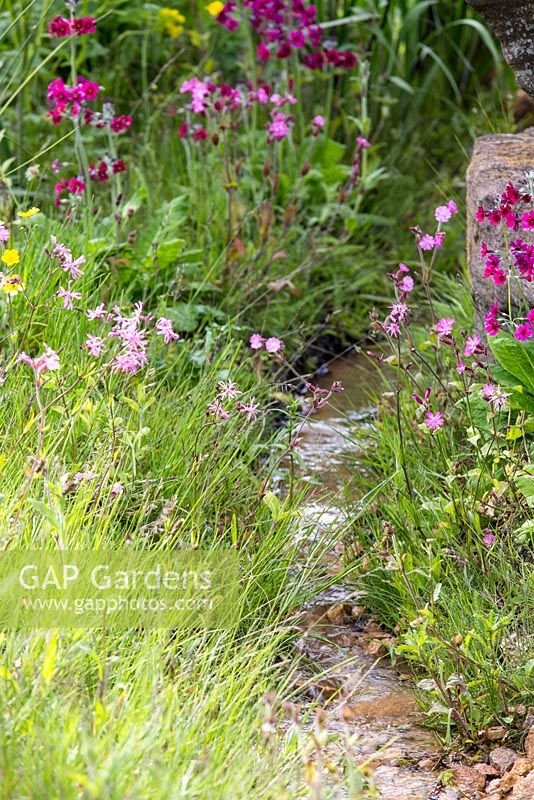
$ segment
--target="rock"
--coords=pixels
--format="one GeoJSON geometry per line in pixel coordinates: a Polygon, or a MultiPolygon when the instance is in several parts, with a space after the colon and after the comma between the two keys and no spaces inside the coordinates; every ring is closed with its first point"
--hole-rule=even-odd
{"type": "Polygon", "coordinates": [[[524,744],[525,751],[527,758],[534,762],[534,728],[531,727],[529,730],[526,738],[524,744]]]}
{"type": "Polygon", "coordinates": [[[491,752],[489,758],[490,764],[498,770],[498,774],[502,775],[513,766],[514,762],[518,759],[518,754],[510,748],[504,747],[498,747],[491,752]]]}
{"type": "Polygon", "coordinates": [[[351,616],[354,618],[358,618],[362,617],[365,613],[366,611],[365,606],[361,605],[362,604],[357,604],[352,607],[351,612],[351,616]]]}
{"type": "Polygon", "coordinates": [[[487,794],[484,796],[484,800],[502,800],[503,795],[499,792],[495,793],[487,794]]]}
{"type": "Polygon", "coordinates": [[[534,796],[534,771],[531,772],[525,777],[519,780],[514,787],[509,800],[531,800],[534,796]]]}
{"type": "Polygon", "coordinates": [[[495,767],[489,764],[483,763],[478,764],[474,765],[474,769],[481,774],[486,776],[486,779],[493,778],[500,775],[499,770],[495,767]]]}
{"type": "Polygon", "coordinates": [[[486,776],[482,774],[475,768],[462,765],[454,765],[451,770],[453,781],[453,785],[461,790],[478,791],[483,791],[486,784],[486,776]]]}
{"type": "MultiPolygon", "coordinates": [[[[505,773],[501,781],[500,790],[505,793],[513,789],[520,779],[527,775],[532,769],[532,762],[526,758],[519,757],[516,760],[511,769],[505,773]]],[[[532,800],[531,796],[528,800],[532,800]]]]}
{"type": "Polygon", "coordinates": [[[344,620],[345,616],[345,609],[343,604],[340,603],[329,608],[326,613],[328,620],[334,624],[342,624],[344,620]]]}
{"type": "Polygon", "coordinates": [[[469,0],[469,3],[479,11],[501,43],[504,57],[510,66],[514,69],[519,84],[529,94],[534,95],[534,17],[532,5],[532,0],[476,0],[469,0]]]}
{"type": "Polygon", "coordinates": [[[497,793],[500,788],[501,782],[500,778],[496,778],[488,782],[486,786],[486,793],[490,794],[495,793],[497,793]]]}
{"type": "Polygon", "coordinates": [[[507,733],[507,729],[503,726],[497,726],[489,728],[486,732],[486,736],[489,741],[501,741],[507,733]]]}
{"type": "MultiPolygon", "coordinates": [[[[508,285],[497,287],[492,280],[483,278],[484,267],[480,254],[480,245],[483,240],[491,249],[501,253],[506,252],[502,226],[491,226],[488,222],[478,223],[475,217],[478,206],[491,208],[495,197],[500,196],[508,181],[518,185],[524,178],[525,172],[532,169],[532,154],[534,150],[534,127],[520,134],[491,135],[478,138],[475,142],[472,159],[467,172],[467,255],[476,315],[476,326],[479,331],[483,331],[483,316],[492,304],[498,302],[502,308],[507,307],[508,285]]],[[[530,304],[534,306],[534,282],[521,281],[521,286],[511,285],[513,304],[517,304],[523,293],[530,304]]],[[[534,231],[521,231],[521,239],[534,243],[534,231]]]]}

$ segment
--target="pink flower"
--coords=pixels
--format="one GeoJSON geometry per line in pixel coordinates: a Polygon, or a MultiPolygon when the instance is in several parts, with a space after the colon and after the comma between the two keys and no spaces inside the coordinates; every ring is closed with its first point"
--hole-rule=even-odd
{"type": "Polygon", "coordinates": [[[74,474],[74,480],[78,483],[84,481],[91,481],[98,477],[97,473],[91,470],[84,472],[78,472],[74,474]]]}
{"type": "Polygon", "coordinates": [[[163,317],[158,319],[155,326],[157,335],[163,336],[164,342],[166,344],[173,340],[176,340],[180,338],[178,334],[173,330],[172,321],[163,317]]]}
{"type": "Polygon", "coordinates": [[[325,121],[324,117],[320,115],[316,115],[313,119],[313,125],[318,128],[322,129],[325,125],[325,121]]]}
{"type": "Polygon", "coordinates": [[[522,324],[518,325],[514,333],[514,338],[520,341],[524,342],[533,336],[534,332],[530,325],[527,322],[522,324]]]}
{"type": "Polygon", "coordinates": [[[496,541],[496,536],[491,532],[489,528],[484,528],[484,536],[482,539],[482,541],[486,547],[491,548],[493,547],[496,541]]]}
{"type": "Polygon", "coordinates": [[[534,309],[532,309],[528,312],[527,317],[527,319],[529,323],[534,324],[534,309]]]}
{"type": "Polygon", "coordinates": [[[445,423],[443,416],[440,411],[434,412],[428,411],[425,416],[424,423],[426,427],[433,431],[437,430],[442,427],[445,423]]]}
{"type": "Polygon", "coordinates": [[[86,315],[89,320],[100,319],[98,320],[104,319],[107,313],[106,311],[106,307],[104,303],[102,303],[94,309],[87,310],[86,315]]]}
{"type": "Polygon", "coordinates": [[[269,141],[279,141],[289,136],[290,130],[289,123],[292,118],[288,115],[281,112],[278,112],[273,115],[271,123],[268,125],[267,129],[269,133],[269,141]]]}
{"type": "Polygon", "coordinates": [[[497,389],[495,385],[490,383],[483,386],[481,393],[484,400],[489,401],[492,399],[497,389]]]}
{"type": "Polygon", "coordinates": [[[105,348],[105,342],[101,337],[88,334],[87,339],[85,345],[84,345],[89,352],[91,356],[96,357],[100,356],[105,348]]]}
{"type": "Polygon", "coordinates": [[[265,342],[265,348],[268,353],[274,354],[280,352],[283,348],[283,342],[279,338],[273,337],[269,337],[265,342]]]}
{"type": "Polygon", "coordinates": [[[5,227],[4,223],[0,222],[0,242],[3,243],[7,242],[9,240],[10,236],[9,230],[5,227]]]}
{"type": "Polygon", "coordinates": [[[450,200],[447,202],[447,206],[449,210],[453,215],[457,213],[458,209],[457,210],[457,205],[454,200],[450,200]]]}
{"type": "Polygon", "coordinates": [[[208,405],[208,414],[217,418],[223,421],[229,419],[229,413],[224,409],[218,399],[208,405]]]}
{"type": "Polygon", "coordinates": [[[405,293],[409,293],[413,290],[414,286],[414,279],[409,275],[405,275],[402,279],[398,284],[398,288],[401,292],[405,293]]]}
{"type": "Polygon", "coordinates": [[[119,482],[115,482],[111,488],[111,496],[115,498],[116,497],[124,493],[124,489],[123,485],[119,482]]]}
{"type": "Polygon", "coordinates": [[[436,324],[436,330],[439,341],[440,340],[451,335],[453,327],[455,324],[455,318],[441,318],[436,324]]]}
{"type": "Polygon", "coordinates": [[[256,418],[259,408],[259,406],[256,402],[256,398],[252,397],[247,404],[239,403],[237,406],[238,411],[245,414],[249,420],[256,418]]]}
{"type": "Polygon", "coordinates": [[[45,344],[45,352],[36,358],[31,358],[23,351],[18,358],[19,361],[26,364],[31,367],[34,371],[36,378],[45,372],[52,371],[60,369],[59,355],[45,344]]]}
{"type": "Polygon", "coordinates": [[[448,205],[443,205],[437,207],[434,212],[435,218],[439,223],[445,223],[449,221],[452,217],[452,213],[448,205]]]}
{"type": "Polygon", "coordinates": [[[428,234],[425,234],[420,237],[418,244],[419,248],[424,251],[428,251],[433,250],[435,245],[434,238],[428,234]]]}
{"type": "Polygon", "coordinates": [[[258,350],[262,349],[264,344],[264,340],[260,333],[255,333],[250,337],[249,344],[250,348],[254,350],[258,350]]]}
{"type": "Polygon", "coordinates": [[[534,209],[524,213],[521,219],[522,227],[525,230],[534,230],[534,209]]]}
{"type": "Polygon", "coordinates": [[[468,356],[472,356],[477,352],[481,352],[482,344],[480,339],[477,334],[473,334],[473,335],[467,338],[465,344],[464,355],[468,356]]]}
{"type": "Polygon", "coordinates": [[[371,146],[370,142],[365,138],[361,136],[357,136],[359,137],[356,137],[356,142],[359,150],[362,150],[370,148],[371,146]]]}
{"type": "Polygon", "coordinates": [[[464,373],[466,369],[466,366],[463,361],[459,360],[457,363],[456,368],[457,373],[460,375],[464,373]]]}
{"type": "Polygon", "coordinates": [[[58,291],[57,290],[56,296],[63,299],[63,307],[66,309],[73,310],[74,306],[73,301],[77,299],[81,299],[82,295],[78,292],[73,292],[68,289],[66,291],[61,285],[58,291]]]}
{"type": "Polygon", "coordinates": [[[218,396],[220,400],[229,399],[234,399],[240,396],[242,392],[238,390],[236,384],[231,381],[225,382],[220,380],[217,385],[218,391],[218,396]]]}

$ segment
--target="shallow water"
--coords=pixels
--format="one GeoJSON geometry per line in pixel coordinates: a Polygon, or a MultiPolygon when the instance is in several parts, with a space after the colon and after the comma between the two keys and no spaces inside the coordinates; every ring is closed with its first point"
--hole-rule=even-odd
{"type": "MultiPolygon", "coordinates": [[[[389,649],[393,639],[366,615],[353,588],[336,585],[304,610],[299,647],[308,665],[302,673],[303,698],[318,700],[325,707],[327,732],[343,737],[354,736],[357,741],[351,747],[351,756],[359,763],[369,760],[375,792],[363,796],[401,800],[452,800],[459,795],[453,790],[442,788],[438,780],[439,746],[433,735],[420,724],[422,720],[408,677],[390,665],[389,649]]],[[[327,531],[343,522],[344,499],[350,492],[350,472],[364,467],[359,461],[373,424],[374,410],[369,393],[380,386],[380,376],[374,363],[363,355],[355,355],[334,361],[318,383],[327,389],[334,380],[342,381],[345,391],[333,396],[332,405],[319,410],[302,429],[298,448],[304,462],[303,479],[317,486],[307,507],[302,529],[304,537],[327,531]]],[[[342,560],[341,545],[333,545],[325,566],[331,573],[339,569],[342,560]]],[[[334,797],[348,797],[347,791],[340,786],[334,797]]],[[[303,540],[303,554],[307,546],[303,540]]]]}

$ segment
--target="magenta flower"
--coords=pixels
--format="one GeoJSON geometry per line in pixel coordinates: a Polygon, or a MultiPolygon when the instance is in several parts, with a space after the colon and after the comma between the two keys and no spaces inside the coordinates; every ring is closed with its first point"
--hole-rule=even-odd
{"type": "Polygon", "coordinates": [[[269,337],[265,342],[265,348],[268,353],[274,354],[280,352],[283,348],[283,341],[278,338],[274,337],[269,337]]]}
{"type": "Polygon", "coordinates": [[[163,336],[164,343],[167,344],[171,341],[180,339],[179,334],[176,333],[173,328],[172,321],[163,317],[158,319],[155,326],[157,335],[163,336]]]}
{"type": "Polygon", "coordinates": [[[518,325],[514,333],[514,338],[520,341],[524,342],[533,336],[534,332],[531,326],[527,323],[523,323],[518,325]]]}
{"type": "Polygon", "coordinates": [[[81,17],[83,18],[72,19],[72,29],[78,36],[92,34],[96,31],[96,20],[92,17],[81,17]]]}
{"type": "Polygon", "coordinates": [[[438,411],[436,412],[428,411],[425,416],[424,423],[426,427],[433,431],[440,429],[445,423],[443,415],[438,411]]]}
{"type": "Polygon", "coordinates": [[[455,318],[441,318],[436,324],[436,329],[437,335],[439,340],[451,336],[453,327],[456,323],[455,318]]]}
{"type": "Polygon", "coordinates": [[[534,230],[534,208],[524,214],[521,219],[522,227],[525,230],[534,230]]]}
{"type": "Polygon", "coordinates": [[[459,375],[461,375],[465,372],[466,368],[466,366],[464,362],[460,360],[459,359],[456,366],[456,370],[459,375]]]}
{"type": "Polygon", "coordinates": [[[313,119],[313,125],[318,128],[322,129],[325,125],[325,121],[324,117],[320,115],[316,115],[313,119]]]}
{"type": "Polygon", "coordinates": [[[359,137],[356,137],[356,142],[359,150],[362,150],[370,148],[371,146],[370,142],[365,138],[361,136],[357,136],[359,137]]]}
{"type": "Polygon", "coordinates": [[[449,210],[453,215],[457,213],[458,210],[457,205],[454,200],[450,200],[447,202],[447,206],[449,210]]]}
{"type": "Polygon", "coordinates": [[[51,36],[59,38],[63,38],[71,34],[71,24],[69,20],[62,16],[58,16],[50,20],[48,31],[51,36]]]}

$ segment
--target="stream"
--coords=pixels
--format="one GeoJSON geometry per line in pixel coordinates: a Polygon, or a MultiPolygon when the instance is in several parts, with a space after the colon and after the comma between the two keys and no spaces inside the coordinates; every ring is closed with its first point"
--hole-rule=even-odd
{"type": "MultiPolygon", "coordinates": [[[[433,734],[421,725],[423,719],[407,674],[391,666],[388,649],[392,639],[377,623],[366,616],[353,587],[336,584],[305,609],[299,648],[310,668],[303,671],[302,681],[306,697],[320,702],[324,710],[325,725],[329,734],[342,740],[351,737],[350,757],[358,763],[369,761],[372,789],[362,797],[402,800],[455,800],[459,794],[453,789],[443,787],[439,780],[440,746],[433,734]]],[[[306,511],[303,529],[303,552],[310,533],[343,525],[350,472],[359,468],[358,458],[372,429],[375,410],[370,403],[369,392],[380,387],[380,377],[374,363],[361,354],[334,360],[327,374],[315,382],[327,389],[334,379],[342,382],[345,391],[332,396],[332,403],[312,416],[300,433],[298,449],[304,463],[303,478],[314,486],[306,511]]],[[[342,560],[342,542],[333,543],[325,568],[330,572],[338,571],[342,560]]],[[[331,796],[351,799],[346,788],[339,785],[331,796]]]]}

